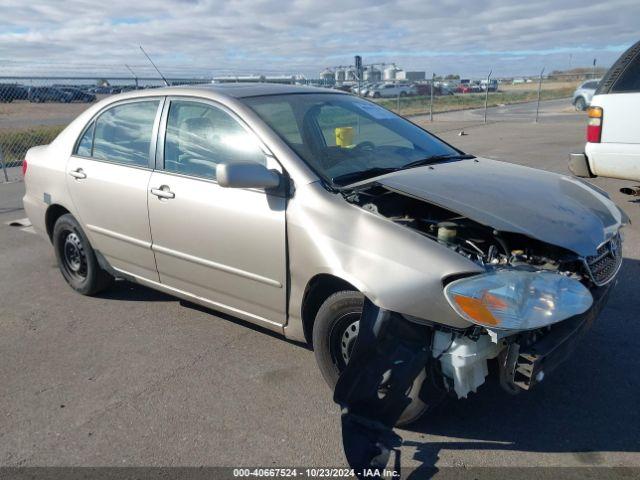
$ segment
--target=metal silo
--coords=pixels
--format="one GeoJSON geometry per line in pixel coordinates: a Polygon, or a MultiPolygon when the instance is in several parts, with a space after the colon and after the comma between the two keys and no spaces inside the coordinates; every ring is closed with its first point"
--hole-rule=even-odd
{"type": "Polygon", "coordinates": [[[383,80],[386,82],[394,82],[396,79],[396,75],[399,69],[394,65],[392,65],[385,68],[383,74],[383,80]]]}
{"type": "Polygon", "coordinates": [[[345,81],[346,73],[344,69],[342,68],[337,68],[335,71],[335,80],[337,83],[341,83],[345,81]]]}
{"type": "Polygon", "coordinates": [[[357,79],[357,72],[355,68],[353,68],[351,67],[347,69],[346,74],[346,81],[356,81],[357,79]]]}
{"type": "Polygon", "coordinates": [[[327,68],[320,73],[320,78],[321,80],[326,82],[333,81],[334,79],[334,72],[330,69],[327,68]]]}

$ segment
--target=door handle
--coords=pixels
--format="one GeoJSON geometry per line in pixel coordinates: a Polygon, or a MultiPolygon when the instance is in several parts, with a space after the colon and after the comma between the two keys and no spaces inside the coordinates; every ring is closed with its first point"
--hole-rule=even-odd
{"type": "Polygon", "coordinates": [[[84,172],[82,168],[78,168],[75,170],[73,170],[69,172],[69,175],[75,178],[76,179],[84,179],[88,176],[84,172]]]}
{"type": "Polygon", "coordinates": [[[151,188],[150,191],[151,193],[161,199],[171,199],[175,198],[175,194],[171,191],[167,185],[162,185],[161,187],[157,188],[151,188]]]}

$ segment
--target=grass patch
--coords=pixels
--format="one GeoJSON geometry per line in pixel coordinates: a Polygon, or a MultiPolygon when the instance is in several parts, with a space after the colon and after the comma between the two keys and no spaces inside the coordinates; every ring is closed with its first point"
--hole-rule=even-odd
{"type": "MultiPolygon", "coordinates": [[[[468,109],[484,108],[485,93],[462,94],[434,97],[433,112],[443,112],[468,109]]],[[[428,113],[430,105],[430,96],[425,96],[410,97],[375,100],[379,104],[402,115],[411,115],[428,113]]],[[[494,92],[489,93],[487,103],[488,107],[533,101],[537,100],[537,90],[494,92]]],[[[575,89],[571,86],[561,88],[541,90],[541,100],[550,100],[570,97],[575,89]]]]}
{"type": "Polygon", "coordinates": [[[66,126],[41,126],[18,131],[10,131],[6,132],[0,131],[0,146],[6,166],[13,166],[21,164],[27,152],[31,147],[39,145],[49,144],[66,126]]]}

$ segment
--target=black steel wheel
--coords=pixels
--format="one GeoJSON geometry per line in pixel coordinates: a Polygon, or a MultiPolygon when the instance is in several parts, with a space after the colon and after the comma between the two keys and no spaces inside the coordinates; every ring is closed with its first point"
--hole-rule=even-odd
{"type": "Polygon", "coordinates": [[[81,227],[71,214],[64,214],[55,223],[52,236],[56,257],[60,271],[67,282],[73,289],[84,295],[93,295],[107,288],[113,282],[113,277],[99,266],[95,253],[81,227]]]}

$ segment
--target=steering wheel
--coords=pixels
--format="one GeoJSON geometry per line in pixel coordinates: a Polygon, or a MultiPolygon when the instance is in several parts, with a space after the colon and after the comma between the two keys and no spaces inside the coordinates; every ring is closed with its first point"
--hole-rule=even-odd
{"type": "Polygon", "coordinates": [[[371,152],[371,151],[375,150],[376,147],[374,143],[370,141],[365,141],[358,143],[354,148],[355,151],[371,152]]]}

